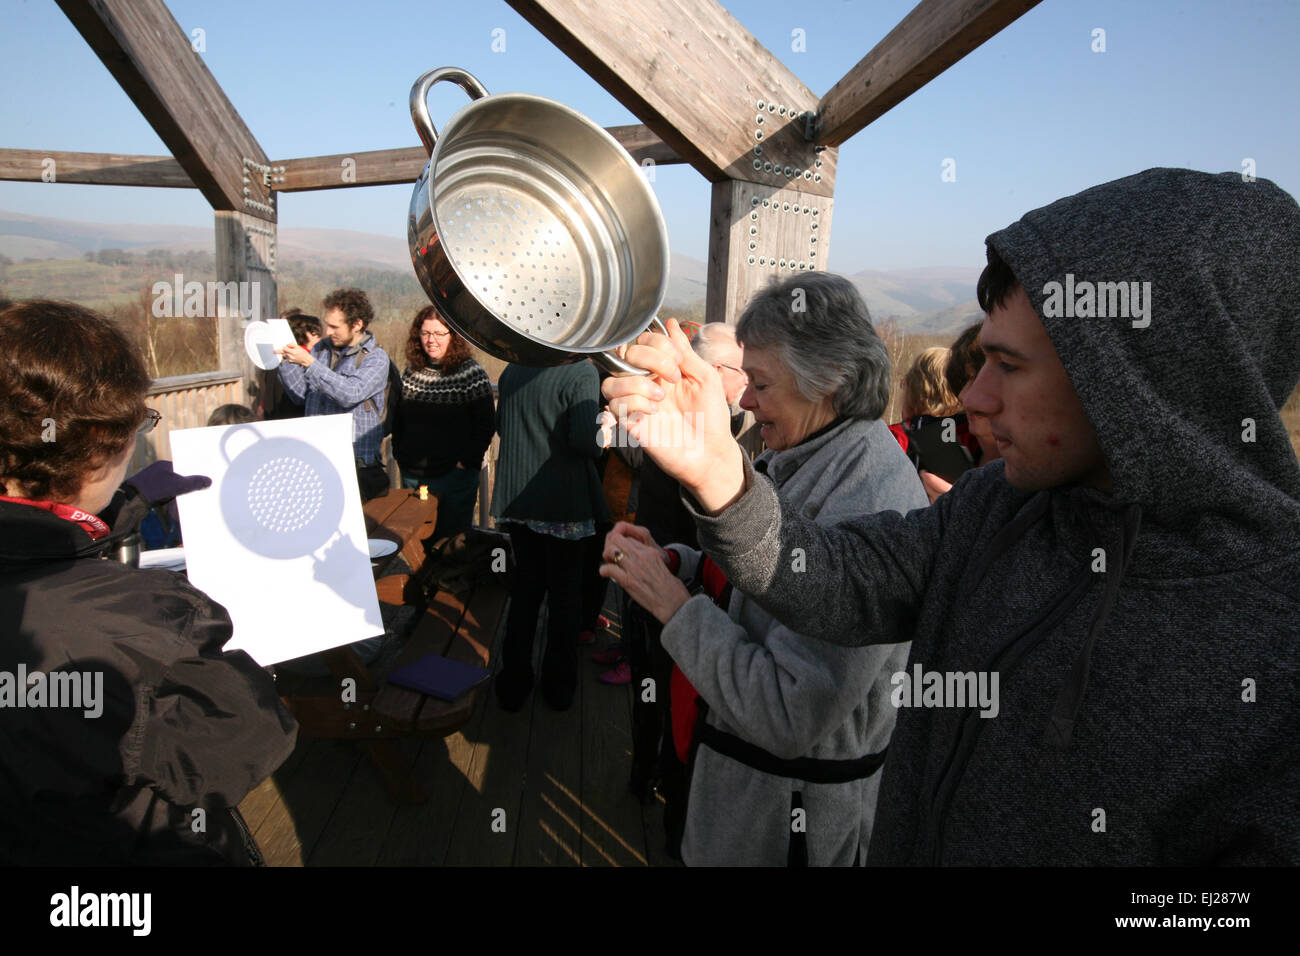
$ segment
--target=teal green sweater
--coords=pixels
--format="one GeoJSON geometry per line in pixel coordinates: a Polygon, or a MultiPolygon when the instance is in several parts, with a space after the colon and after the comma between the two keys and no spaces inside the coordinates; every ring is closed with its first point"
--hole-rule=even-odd
{"type": "Polygon", "coordinates": [[[550,522],[605,521],[611,516],[595,465],[602,451],[597,421],[601,405],[597,370],[587,361],[549,368],[535,368],[511,364],[500,375],[497,420],[500,448],[491,512],[494,518],[511,518],[550,522]]]}

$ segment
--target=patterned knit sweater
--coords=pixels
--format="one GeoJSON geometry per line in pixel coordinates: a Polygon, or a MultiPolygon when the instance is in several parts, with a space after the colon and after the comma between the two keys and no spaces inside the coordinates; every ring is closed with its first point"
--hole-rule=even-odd
{"type": "Polygon", "coordinates": [[[420,370],[407,367],[402,376],[401,399],[395,410],[393,433],[393,451],[403,473],[420,477],[438,477],[452,470],[458,462],[468,470],[478,472],[495,430],[495,411],[491,385],[484,368],[469,358],[454,372],[446,374],[435,364],[420,370]]]}

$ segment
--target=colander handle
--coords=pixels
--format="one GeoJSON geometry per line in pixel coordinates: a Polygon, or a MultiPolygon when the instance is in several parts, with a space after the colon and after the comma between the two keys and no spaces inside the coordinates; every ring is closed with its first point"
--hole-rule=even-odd
{"type": "Polygon", "coordinates": [[[237,433],[242,434],[246,432],[251,433],[252,439],[241,451],[246,450],[258,441],[261,437],[260,432],[251,424],[244,423],[228,428],[221,438],[219,445],[220,452],[228,465],[232,463],[233,460],[227,449],[228,441],[237,433]]]}
{"type": "Polygon", "coordinates": [[[432,70],[421,76],[412,88],[410,96],[410,110],[415,127],[427,152],[431,156],[437,140],[437,133],[431,118],[426,101],[429,90],[436,82],[447,81],[458,84],[474,101],[488,95],[484,86],[468,71],[453,67],[444,67],[432,70]]]}
{"type": "MultiPolygon", "coordinates": [[[[616,354],[616,350],[609,350],[591,355],[594,361],[612,374],[627,374],[646,375],[650,373],[646,370],[630,364],[616,354]]],[[[653,328],[658,332],[666,336],[669,334],[663,322],[655,315],[646,330],[653,328]]]]}

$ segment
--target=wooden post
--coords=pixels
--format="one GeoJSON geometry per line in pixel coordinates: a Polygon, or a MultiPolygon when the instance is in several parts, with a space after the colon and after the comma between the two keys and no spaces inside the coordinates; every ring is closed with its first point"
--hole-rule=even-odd
{"type": "MultiPolygon", "coordinates": [[[[238,287],[240,300],[250,303],[255,318],[269,319],[278,316],[276,277],[276,224],[263,219],[238,212],[215,210],[215,253],[217,282],[249,283],[238,287]]],[[[244,329],[247,319],[237,310],[223,309],[218,318],[218,358],[222,370],[238,370],[243,374],[245,399],[255,412],[263,396],[263,373],[252,364],[244,349],[244,329]]]]}
{"type": "Polygon", "coordinates": [[[776,278],[783,279],[792,274],[826,269],[833,198],[745,181],[731,180],[713,184],[712,195],[706,300],[706,321],[734,324],[751,295],[776,278]]]}

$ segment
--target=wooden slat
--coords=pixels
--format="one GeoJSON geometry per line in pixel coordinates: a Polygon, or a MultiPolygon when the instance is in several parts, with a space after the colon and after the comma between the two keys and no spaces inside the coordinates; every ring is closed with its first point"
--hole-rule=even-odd
{"type": "MultiPolygon", "coordinates": [[[[404,667],[431,653],[446,655],[452,638],[460,624],[465,606],[453,596],[440,591],[434,598],[394,663],[393,670],[404,667]]],[[[416,721],[427,696],[417,691],[384,682],[377,692],[372,705],[377,715],[399,729],[409,732],[414,730],[416,721]]]]}
{"type": "Polygon", "coordinates": [[[132,473],[157,460],[170,460],[171,454],[169,435],[172,430],[206,425],[207,418],[214,409],[224,404],[242,404],[244,400],[242,380],[228,372],[216,372],[155,380],[149,392],[149,404],[162,413],[163,417],[159,427],[137,442],[127,473],[132,473]]]}
{"type": "MultiPolygon", "coordinates": [[[[390,783],[378,773],[367,772],[358,767],[339,797],[334,809],[305,862],[311,866],[375,866],[397,810],[390,783]]],[[[403,740],[368,741],[362,745],[365,750],[385,749],[396,770],[404,776],[408,775],[420,747],[420,742],[408,738],[403,740]]],[[[405,802],[418,803],[420,798],[427,798],[427,793],[409,793],[405,802]]],[[[419,787],[407,779],[407,787],[419,787]]]]}
{"type": "Polygon", "coordinates": [[[407,604],[411,595],[409,588],[410,582],[410,576],[405,574],[394,574],[379,578],[376,582],[376,592],[380,602],[395,605],[407,604]]]}
{"type": "Polygon", "coordinates": [[[265,858],[268,866],[301,866],[298,846],[283,838],[293,831],[292,817],[284,802],[285,782],[294,776],[312,751],[320,742],[300,738],[292,754],[277,770],[242,801],[239,807],[265,858]],[[278,853],[269,852],[268,842],[272,834],[281,834],[278,853]]]}
{"type": "Polygon", "coordinates": [[[259,175],[249,176],[250,198],[269,207],[260,209],[245,204],[245,159],[268,166],[266,155],[197,52],[192,49],[190,38],[160,0],[58,0],[60,7],[147,120],[181,166],[214,209],[241,211],[274,222],[275,212],[269,209],[270,195],[259,175]]]}
{"type": "Polygon", "coordinates": [[[387,494],[369,500],[363,504],[363,511],[368,535],[372,536],[407,499],[411,494],[410,490],[398,489],[392,489],[387,494]]]}
{"type": "MultiPolygon", "coordinates": [[[[503,588],[492,586],[480,586],[475,591],[458,626],[455,637],[441,654],[452,661],[482,667],[489,667],[491,642],[505,613],[508,595],[503,588]]],[[[471,691],[456,701],[444,701],[427,696],[416,721],[417,732],[423,733],[448,733],[464,725],[476,707],[478,700],[486,691],[486,684],[471,691]]]]}
{"type": "MultiPolygon", "coordinates": [[[[582,719],[583,697],[590,689],[586,681],[579,679],[570,709],[558,713],[543,702],[539,679],[521,712],[504,716],[519,718],[530,712],[533,725],[528,747],[525,775],[526,784],[515,823],[517,830],[513,863],[517,866],[557,865],[564,866],[581,866],[583,816],[580,806],[583,723],[582,719]]],[[[540,678],[542,657],[548,638],[548,610],[540,616],[533,644],[533,673],[540,678]]]]}
{"type": "MultiPolygon", "coordinates": [[[[280,160],[272,164],[276,169],[274,186],[278,191],[289,192],[412,183],[418,178],[429,157],[422,146],[409,147],[280,160]]],[[[607,131],[620,142],[638,164],[647,159],[658,165],[679,164],[685,160],[644,125],[607,127],[607,131]]]]}
{"type": "Polygon", "coordinates": [[[194,188],[194,184],[182,166],[172,157],[21,149],[0,149],[0,180],[177,188],[194,188]]]}
{"type": "MultiPolygon", "coordinates": [[[[399,544],[399,551],[419,583],[418,574],[426,559],[425,542],[433,533],[436,527],[438,502],[435,496],[421,502],[414,490],[397,488],[389,491],[386,495],[371,500],[364,505],[368,537],[389,540],[399,544]]],[[[395,554],[376,569],[381,576],[388,565],[397,559],[395,554]]]]}
{"type": "Polygon", "coordinates": [[[734,323],[752,295],[773,279],[826,268],[833,199],[740,180],[713,185],[706,299],[706,321],[734,323]]]}
{"type": "Polygon", "coordinates": [[[828,146],[839,145],[1038,4],[1039,0],[923,0],[882,40],[822,97],[819,107],[817,143],[828,146]]]}
{"type": "MultiPolygon", "coordinates": [[[[634,686],[605,686],[594,679],[605,668],[594,664],[587,653],[580,653],[580,680],[586,684],[582,698],[583,751],[582,760],[582,781],[579,808],[583,818],[582,862],[588,866],[647,866],[645,829],[639,804],[628,791],[632,750],[631,717],[632,697],[641,690],[634,686]]],[[[613,590],[606,581],[606,599],[613,590]]],[[[602,608],[609,604],[609,600],[602,600],[602,608]]]]}
{"type": "Polygon", "coordinates": [[[305,864],[331,817],[353,774],[358,772],[371,775],[369,766],[359,766],[363,760],[361,752],[353,742],[342,740],[320,740],[312,742],[305,758],[293,773],[274,774],[281,799],[274,812],[269,814],[255,834],[257,841],[269,863],[282,866],[300,866],[305,864]]]}
{"type": "Polygon", "coordinates": [[[798,114],[816,109],[816,96],[715,0],[645,0],[635,3],[592,3],[587,0],[508,0],[510,5],[710,181],[749,178],[823,195],[833,193],[834,153],[825,151],[818,181],[801,173],[812,168],[815,155],[798,114]],[[756,121],[759,101],[765,103],[761,127],[756,121]],[[767,113],[766,104],[777,108],[767,113]]]}
{"type": "Polygon", "coordinates": [[[241,373],[234,371],[215,371],[179,376],[164,377],[153,380],[148,392],[150,396],[209,387],[235,384],[241,381],[241,373]]]}
{"type": "MultiPolygon", "coordinates": [[[[438,772],[431,799],[425,807],[400,809],[394,827],[410,827],[408,841],[419,839],[440,851],[433,862],[450,865],[509,865],[513,857],[519,819],[518,812],[525,781],[526,752],[530,738],[530,724],[526,715],[503,712],[491,692],[482,694],[469,723],[461,731],[445,737],[445,749],[440,751],[436,741],[427,741],[415,771],[422,781],[432,772],[438,772]],[[505,832],[493,831],[494,810],[504,813],[505,832]]],[[[414,850],[397,845],[391,834],[381,863],[409,863],[414,850]]],[[[499,627],[491,646],[497,654],[504,627],[499,627]]]]}

